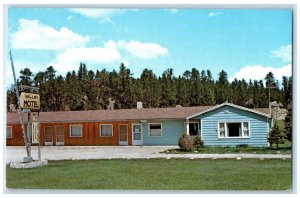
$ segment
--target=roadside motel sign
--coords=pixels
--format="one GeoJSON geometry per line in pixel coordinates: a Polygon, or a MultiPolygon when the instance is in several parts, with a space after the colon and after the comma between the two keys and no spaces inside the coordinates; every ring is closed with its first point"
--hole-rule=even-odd
{"type": "Polygon", "coordinates": [[[22,92],[20,96],[21,100],[21,108],[24,109],[39,110],[40,108],[40,96],[39,94],[29,93],[22,92]]]}

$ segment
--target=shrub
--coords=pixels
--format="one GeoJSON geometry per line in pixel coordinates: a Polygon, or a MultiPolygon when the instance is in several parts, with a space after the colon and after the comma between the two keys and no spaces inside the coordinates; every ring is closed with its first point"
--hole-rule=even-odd
{"type": "Polygon", "coordinates": [[[197,150],[202,147],[203,147],[203,142],[199,136],[189,136],[186,134],[184,134],[179,138],[178,145],[182,151],[183,150],[188,151],[197,150]]]}
{"type": "Polygon", "coordinates": [[[271,129],[269,133],[269,137],[267,138],[269,143],[270,143],[270,147],[274,146],[272,145],[274,144],[276,145],[276,149],[278,149],[278,145],[284,143],[284,139],[286,138],[286,134],[284,133],[282,129],[281,130],[276,122],[275,123],[275,124],[272,129],[271,129]]]}
{"type": "Polygon", "coordinates": [[[194,140],[194,146],[196,147],[197,151],[198,149],[203,147],[204,145],[204,144],[200,137],[198,136],[193,136],[194,140]]]}
{"type": "Polygon", "coordinates": [[[250,146],[247,144],[240,144],[235,147],[237,148],[248,148],[250,146]]]}

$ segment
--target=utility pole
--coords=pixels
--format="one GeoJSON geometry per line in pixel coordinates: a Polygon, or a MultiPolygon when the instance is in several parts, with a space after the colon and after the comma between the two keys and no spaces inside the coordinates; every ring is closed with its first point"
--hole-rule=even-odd
{"type": "Polygon", "coordinates": [[[271,88],[270,84],[267,88],[269,89],[269,100],[268,98],[269,104],[269,113],[271,117],[271,107],[270,94],[270,89],[273,89],[277,87],[272,86],[271,88]]]}
{"type": "Polygon", "coordinates": [[[22,114],[22,110],[20,102],[20,98],[19,91],[16,79],[14,67],[11,51],[8,53],[10,54],[10,58],[13,74],[15,84],[15,88],[16,92],[18,105],[20,116],[22,131],[24,142],[26,149],[27,157],[25,157],[23,158],[24,162],[30,162],[32,161],[31,152],[31,148],[30,144],[27,140],[27,136],[25,130],[24,122],[22,114]]]}

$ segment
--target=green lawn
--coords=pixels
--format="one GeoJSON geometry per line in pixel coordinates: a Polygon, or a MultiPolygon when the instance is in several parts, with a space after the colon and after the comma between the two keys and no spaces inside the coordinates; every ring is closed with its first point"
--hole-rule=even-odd
{"type": "Polygon", "coordinates": [[[291,189],[291,160],[267,159],[263,160],[255,159],[244,159],[240,160],[228,159],[216,159],[218,160],[206,159],[141,159],[133,160],[113,159],[111,160],[92,160],[70,161],[50,161],[48,166],[31,169],[11,169],[8,165],[6,169],[6,182],[8,188],[43,189],[113,189],[118,190],[122,189],[129,190],[282,190],[286,191],[291,189]]]}

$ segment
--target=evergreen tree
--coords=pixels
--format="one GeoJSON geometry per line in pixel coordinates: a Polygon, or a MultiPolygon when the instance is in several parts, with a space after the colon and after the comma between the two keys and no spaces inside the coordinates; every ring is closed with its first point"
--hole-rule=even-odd
{"type": "MultiPolygon", "coordinates": [[[[247,90],[248,99],[245,104],[247,108],[255,108],[255,98],[256,92],[254,84],[250,78],[248,85],[248,92],[247,90]]],[[[257,81],[256,82],[257,84],[257,81]]]]}
{"type": "Polygon", "coordinates": [[[97,96],[97,104],[99,105],[99,109],[107,109],[107,108],[109,104],[109,98],[112,97],[111,94],[110,81],[110,77],[109,72],[107,72],[104,68],[100,73],[97,69],[95,80],[96,87],[99,88],[96,90],[97,96]]]}
{"type": "Polygon", "coordinates": [[[229,88],[229,84],[227,74],[223,69],[219,74],[219,77],[216,83],[216,87],[215,91],[216,93],[216,103],[219,104],[226,102],[230,97],[231,99],[231,90],[229,88]]]}
{"type": "Polygon", "coordinates": [[[140,81],[142,93],[142,96],[143,106],[147,108],[159,107],[161,95],[161,87],[157,78],[153,71],[148,69],[144,69],[141,75],[140,81]]]}
{"type": "Polygon", "coordinates": [[[276,86],[276,82],[274,76],[272,72],[269,72],[266,76],[265,78],[266,82],[266,88],[271,87],[275,87],[276,86]]]}
{"type": "Polygon", "coordinates": [[[269,95],[270,93],[270,102],[268,99],[268,103],[276,100],[276,98],[274,96],[273,91],[274,93],[273,88],[276,88],[276,82],[274,76],[272,72],[269,72],[266,76],[265,78],[266,82],[266,91],[265,89],[266,95],[269,95]]]}
{"type": "Polygon", "coordinates": [[[123,63],[121,63],[119,71],[119,79],[121,80],[117,81],[120,83],[118,87],[119,89],[119,99],[118,101],[120,105],[120,108],[124,109],[125,108],[134,108],[136,105],[136,101],[133,96],[132,73],[131,75],[129,68],[128,70],[123,63]]]}
{"type": "Polygon", "coordinates": [[[254,105],[257,109],[258,108],[268,107],[268,93],[264,87],[264,84],[262,80],[259,80],[258,82],[256,81],[254,81],[255,93],[254,102],[255,100],[254,105]],[[256,82],[257,82],[257,84],[256,86],[256,82]]]}
{"type": "Polygon", "coordinates": [[[160,107],[170,107],[175,106],[176,102],[176,89],[174,81],[173,70],[174,69],[167,69],[167,70],[163,72],[162,77],[160,80],[161,92],[160,107]]]}
{"type": "Polygon", "coordinates": [[[120,107],[121,109],[120,98],[124,96],[122,96],[120,95],[120,91],[122,88],[120,87],[121,85],[120,79],[118,73],[114,70],[111,72],[109,72],[109,80],[110,84],[109,84],[111,96],[111,98],[115,103],[115,108],[119,109],[120,107]]]}
{"type": "Polygon", "coordinates": [[[21,69],[20,74],[21,74],[19,78],[20,78],[20,82],[19,83],[23,85],[30,86],[32,85],[32,79],[31,79],[33,75],[33,74],[29,68],[26,68],[22,70],[21,69]]]}
{"type": "Polygon", "coordinates": [[[269,142],[271,147],[272,147],[274,143],[276,145],[276,149],[278,149],[278,145],[284,143],[284,140],[286,137],[285,133],[281,130],[276,122],[275,123],[275,124],[269,133],[268,142],[269,142]]]}
{"type": "Polygon", "coordinates": [[[74,70],[71,72],[73,73],[69,72],[67,73],[65,82],[65,86],[66,104],[64,110],[83,110],[84,108],[84,104],[82,100],[83,96],[82,95],[82,91],[80,82],[74,70]]]}
{"type": "Polygon", "coordinates": [[[90,69],[87,73],[86,78],[86,82],[84,86],[83,84],[83,89],[85,93],[84,96],[84,105],[86,110],[94,110],[99,108],[98,102],[97,99],[99,88],[95,79],[95,73],[91,70],[90,69]]]}
{"type": "Polygon", "coordinates": [[[199,71],[195,68],[192,68],[190,82],[190,105],[193,106],[197,106],[201,105],[202,102],[203,104],[203,100],[202,89],[201,80],[199,71]]]}
{"type": "Polygon", "coordinates": [[[177,101],[176,104],[183,106],[189,106],[189,89],[187,80],[182,77],[181,78],[180,74],[176,82],[176,88],[177,92],[176,93],[176,97],[177,101]]]}
{"type": "MultiPolygon", "coordinates": [[[[42,111],[80,110],[99,109],[107,109],[110,100],[115,102],[115,108],[136,108],[136,101],[142,101],[144,108],[153,107],[170,107],[179,104],[183,106],[213,105],[222,103],[226,101],[250,108],[268,107],[269,85],[277,87],[271,90],[271,99],[283,103],[286,108],[292,101],[292,77],[283,77],[282,82],[282,89],[279,89],[279,84],[271,71],[265,76],[266,84],[261,80],[257,80],[246,82],[244,79],[240,80],[236,79],[229,84],[227,74],[223,69],[219,74],[217,81],[214,81],[210,70],[200,71],[193,67],[191,71],[187,70],[181,75],[177,77],[173,75],[173,69],[166,70],[162,75],[157,77],[152,70],[146,69],[141,74],[140,78],[134,78],[128,68],[121,62],[118,73],[114,70],[110,72],[105,70],[98,71],[87,70],[85,63],[80,63],[78,71],[68,72],[66,76],[56,76],[56,70],[51,66],[44,71],[40,71],[34,76],[28,67],[21,70],[19,82],[25,85],[32,85],[32,81],[40,85],[41,103],[42,111]]],[[[15,91],[12,89],[7,89],[7,110],[10,104],[17,106],[15,91]]]]}

